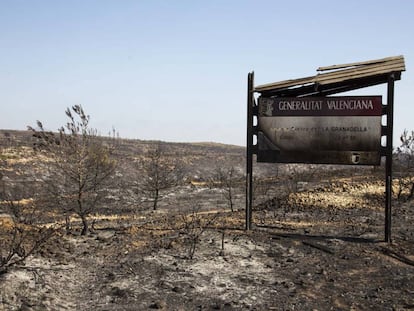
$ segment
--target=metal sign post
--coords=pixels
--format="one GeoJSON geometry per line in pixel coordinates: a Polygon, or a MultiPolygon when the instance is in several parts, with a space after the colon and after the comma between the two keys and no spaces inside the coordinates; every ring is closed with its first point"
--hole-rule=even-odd
{"type": "Polygon", "coordinates": [[[392,198],[392,171],[393,149],[393,123],[394,89],[394,84],[395,78],[394,74],[390,74],[388,78],[387,97],[387,103],[386,110],[387,114],[386,137],[386,160],[385,177],[386,181],[385,206],[385,242],[391,242],[391,238],[392,198]]]}
{"type": "Polygon", "coordinates": [[[253,189],[252,185],[253,181],[253,126],[254,119],[253,121],[254,89],[254,72],[248,73],[247,99],[247,135],[246,174],[246,230],[251,230],[252,218],[252,211],[253,189]]]}

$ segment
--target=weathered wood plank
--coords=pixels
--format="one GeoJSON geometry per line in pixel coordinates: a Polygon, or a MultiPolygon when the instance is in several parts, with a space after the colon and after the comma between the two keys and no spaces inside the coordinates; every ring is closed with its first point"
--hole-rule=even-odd
{"type": "Polygon", "coordinates": [[[254,91],[262,93],[286,89],[306,87],[314,85],[327,85],[339,83],[349,83],[355,80],[366,78],[373,78],[395,72],[405,71],[405,65],[403,56],[395,56],[382,59],[369,61],[323,67],[318,68],[319,71],[335,70],[330,72],[317,74],[317,75],[297,79],[293,79],[260,85],[255,87],[254,91]]]}
{"type": "Polygon", "coordinates": [[[316,70],[319,71],[326,71],[340,69],[359,66],[369,65],[387,62],[396,60],[400,61],[404,61],[402,55],[399,56],[389,57],[381,59],[373,60],[343,64],[335,65],[320,67],[316,70]]]}

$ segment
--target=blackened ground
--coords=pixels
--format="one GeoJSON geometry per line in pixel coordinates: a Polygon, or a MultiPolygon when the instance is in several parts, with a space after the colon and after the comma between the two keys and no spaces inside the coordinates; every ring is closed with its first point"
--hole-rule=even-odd
{"type": "MultiPolygon", "coordinates": [[[[59,234],[39,253],[30,257],[23,266],[14,267],[0,278],[0,310],[269,310],[414,310],[414,235],[412,224],[414,220],[413,204],[409,202],[394,205],[393,213],[392,244],[384,243],[383,183],[378,179],[362,177],[358,180],[339,179],[287,197],[283,202],[272,199],[265,200],[254,212],[254,231],[244,232],[244,212],[240,210],[233,213],[222,209],[215,215],[216,204],[210,200],[211,208],[191,214],[190,209],[183,212],[178,208],[111,217],[96,217],[93,233],[83,237],[76,232],[72,235],[59,234]],[[190,234],[199,234],[193,259],[189,259],[190,234]],[[196,223],[200,225],[190,230],[188,226],[196,223]],[[202,227],[209,222],[208,228],[202,227]]],[[[205,189],[191,192],[203,194],[205,189]]]]}

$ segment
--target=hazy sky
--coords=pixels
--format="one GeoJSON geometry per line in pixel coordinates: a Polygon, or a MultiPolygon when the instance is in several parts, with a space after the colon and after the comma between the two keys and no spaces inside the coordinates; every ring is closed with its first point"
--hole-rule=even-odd
{"type": "MultiPolygon", "coordinates": [[[[315,75],[317,67],[401,55],[405,56],[407,70],[396,83],[395,96],[395,138],[405,128],[414,131],[414,70],[411,65],[414,60],[414,1],[408,0],[274,1],[196,1],[56,0],[0,0],[0,128],[23,129],[40,119],[48,129],[55,130],[66,123],[64,109],[75,104],[81,104],[91,117],[91,125],[106,135],[114,126],[122,137],[186,142],[193,141],[211,141],[244,145],[246,134],[246,83],[248,71],[255,71],[256,85],[288,79],[315,75]]],[[[382,95],[386,98],[386,85],[361,91],[357,94],[382,95]]]]}

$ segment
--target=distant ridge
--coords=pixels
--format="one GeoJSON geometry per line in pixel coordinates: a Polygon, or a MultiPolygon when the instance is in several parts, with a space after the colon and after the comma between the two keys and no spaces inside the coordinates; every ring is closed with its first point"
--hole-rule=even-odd
{"type": "MultiPolygon", "coordinates": [[[[246,147],[242,146],[209,141],[193,142],[174,142],[159,140],[152,140],[154,139],[145,140],[137,138],[126,138],[120,137],[116,139],[118,139],[121,141],[126,141],[135,142],[139,144],[145,143],[150,145],[159,143],[169,145],[181,144],[197,146],[204,147],[212,147],[233,148],[237,149],[246,147]]],[[[0,145],[2,145],[2,141],[12,139],[16,139],[22,143],[26,142],[31,144],[33,142],[32,133],[31,131],[27,130],[0,129],[0,145]]],[[[103,139],[110,139],[111,137],[103,135],[101,137],[103,139]]]]}
{"type": "MultiPolygon", "coordinates": [[[[212,142],[169,142],[154,140],[148,140],[115,138],[114,145],[115,146],[114,155],[121,161],[129,161],[133,162],[143,156],[157,145],[161,144],[166,156],[176,157],[185,163],[187,170],[193,174],[199,176],[204,176],[212,172],[219,167],[236,167],[240,172],[244,171],[245,155],[245,147],[212,142]]],[[[0,148],[26,147],[31,148],[35,140],[31,131],[23,130],[14,130],[0,129],[0,148]]],[[[101,136],[101,139],[108,142],[114,138],[107,136],[101,136]]]]}

